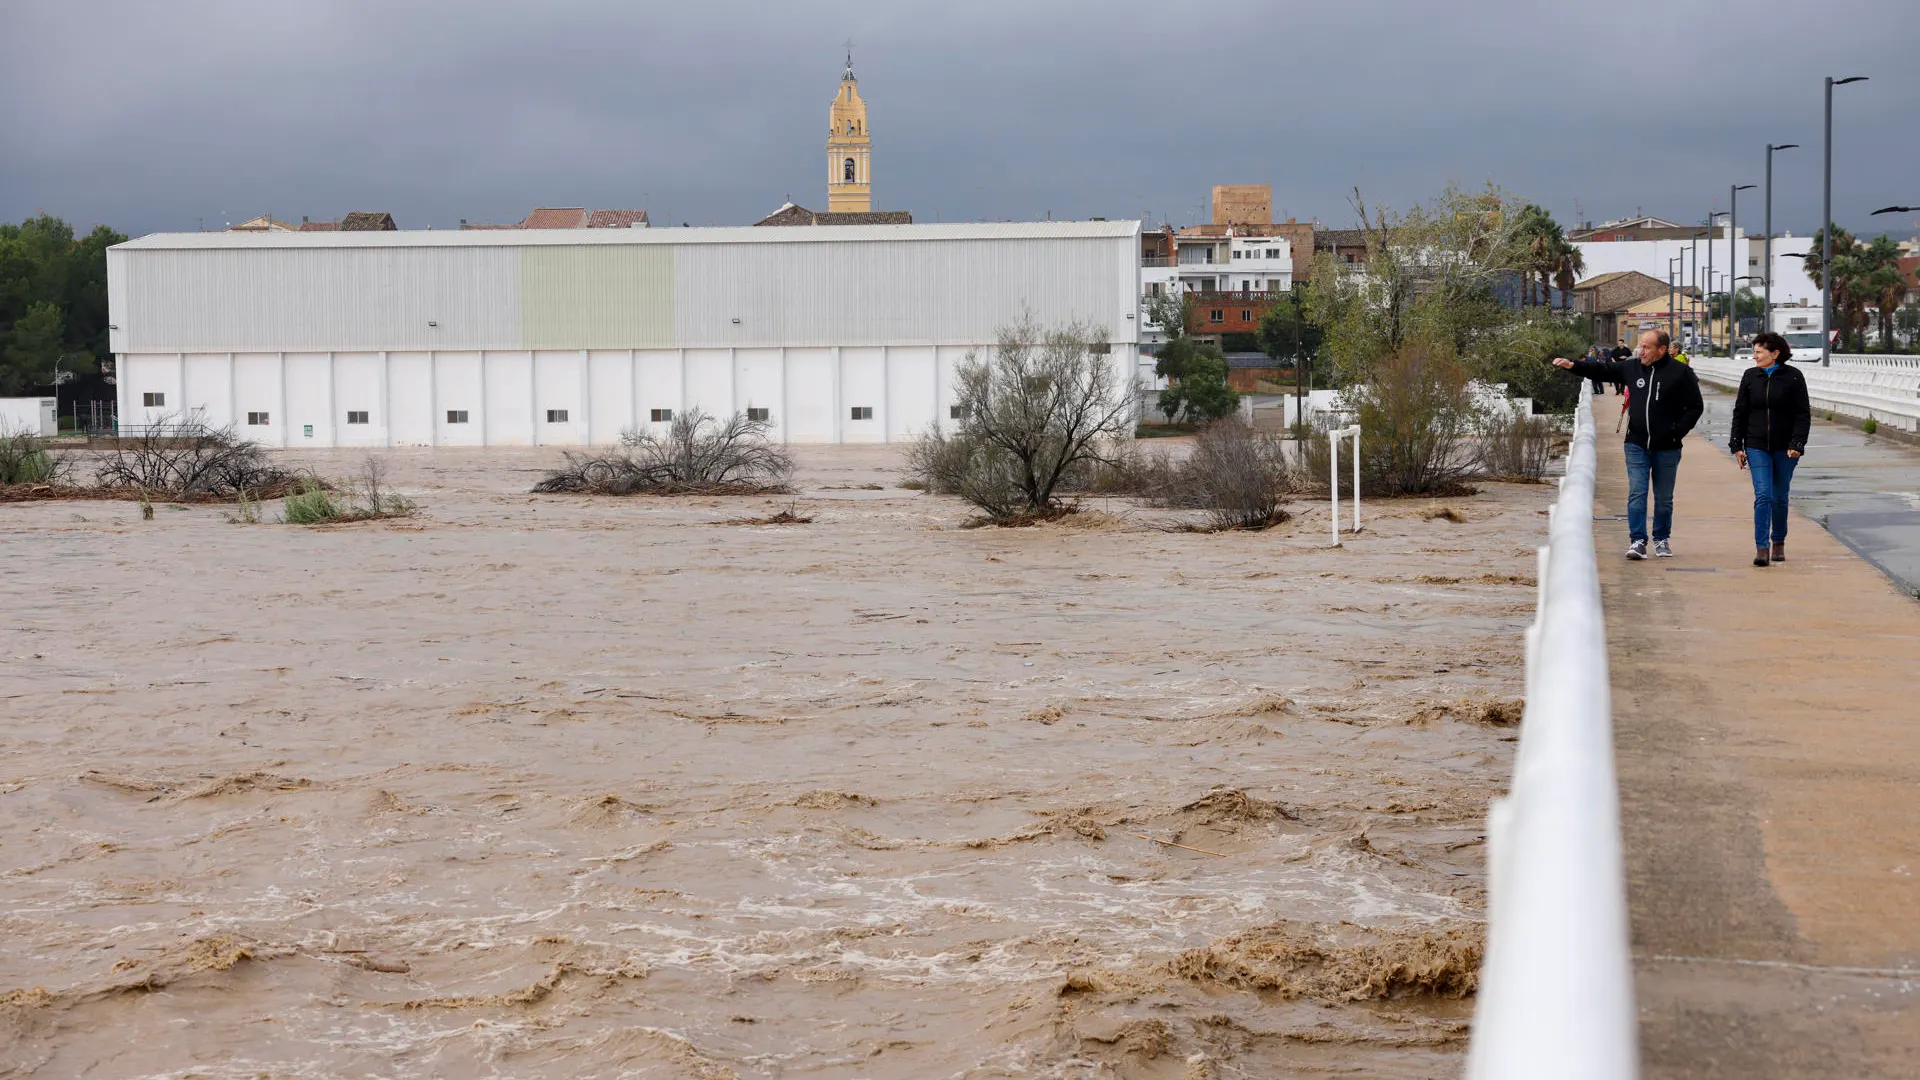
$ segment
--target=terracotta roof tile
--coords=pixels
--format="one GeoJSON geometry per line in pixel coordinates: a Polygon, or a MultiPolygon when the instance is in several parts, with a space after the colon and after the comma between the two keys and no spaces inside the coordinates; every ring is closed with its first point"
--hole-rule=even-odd
{"type": "Polygon", "coordinates": [[[583,228],[587,226],[588,212],[583,208],[536,208],[520,224],[520,228],[533,229],[554,229],[583,228]]]}
{"type": "Polygon", "coordinates": [[[602,209],[592,211],[587,220],[586,227],[593,228],[627,228],[646,224],[648,220],[647,212],[643,210],[623,210],[602,209]]]}

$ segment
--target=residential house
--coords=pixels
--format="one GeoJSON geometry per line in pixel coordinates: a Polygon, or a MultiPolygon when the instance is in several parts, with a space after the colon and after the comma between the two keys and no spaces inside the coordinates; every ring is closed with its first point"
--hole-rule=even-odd
{"type": "Polygon", "coordinates": [[[870,225],[905,225],[914,223],[909,211],[812,211],[788,201],[773,213],[753,224],[757,226],[870,225]]]}
{"type": "Polygon", "coordinates": [[[298,231],[289,223],[278,221],[269,214],[253,218],[236,225],[229,226],[226,231],[241,232],[261,232],[298,231]]]}

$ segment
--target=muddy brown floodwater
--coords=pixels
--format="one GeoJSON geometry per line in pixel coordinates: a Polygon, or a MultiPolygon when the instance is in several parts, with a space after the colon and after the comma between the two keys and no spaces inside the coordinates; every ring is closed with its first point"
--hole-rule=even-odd
{"type": "MultiPolygon", "coordinates": [[[[1491,485],[1447,521],[1430,502],[1369,503],[1367,531],[1343,550],[1327,547],[1325,504],[1266,534],[1190,535],[1155,528],[1170,515],[1117,500],[1044,528],[963,530],[964,507],[897,488],[897,451],[879,447],[803,450],[797,502],[810,526],[717,525],[783,507],[787,499],[602,499],[524,494],[553,452],[389,451],[393,480],[424,507],[416,520],[318,528],[230,523],[228,508],[65,502],[0,506],[4,658],[0,673],[0,1077],[1126,1077],[1453,1077],[1461,1066],[1483,915],[1483,814],[1509,773],[1534,563],[1552,487],[1491,485]]],[[[356,455],[292,454],[300,464],[347,476],[356,455]]]]}

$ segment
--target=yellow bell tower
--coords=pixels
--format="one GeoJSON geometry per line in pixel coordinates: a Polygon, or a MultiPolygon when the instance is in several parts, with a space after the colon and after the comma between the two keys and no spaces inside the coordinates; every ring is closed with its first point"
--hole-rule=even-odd
{"type": "Polygon", "coordinates": [[[871,211],[870,144],[865,103],[859,94],[849,52],[839,91],[830,108],[830,129],[827,150],[829,169],[828,212],[866,212],[871,211]]]}

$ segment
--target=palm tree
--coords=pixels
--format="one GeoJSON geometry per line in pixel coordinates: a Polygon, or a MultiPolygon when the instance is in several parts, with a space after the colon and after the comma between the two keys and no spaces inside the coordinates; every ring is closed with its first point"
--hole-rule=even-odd
{"type": "Polygon", "coordinates": [[[1863,305],[1869,302],[1876,307],[1880,340],[1883,347],[1890,348],[1893,341],[1893,314],[1906,294],[1907,288],[1899,266],[1900,253],[1897,245],[1884,234],[1863,247],[1856,249],[1861,272],[1855,288],[1863,305]]]}
{"type": "Polygon", "coordinates": [[[1805,260],[1806,273],[1828,294],[1828,302],[1835,315],[1836,326],[1824,328],[1831,335],[1835,329],[1853,330],[1853,290],[1853,253],[1859,244],[1845,229],[1831,224],[1834,267],[1829,275],[1823,260],[1825,230],[1816,231],[1805,260]]]}
{"type": "Polygon", "coordinates": [[[1565,239],[1563,234],[1560,239],[1559,250],[1556,256],[1555,284],[1562,292],[1563,311],[1571,311],[1571,291],[1586,271],[1583,254],[1578,247],[1565,239]]]}
{"type": "Polygon", "coordinates": [[[1535,281],[1539,284],[1541,302],[1545,304],[1550,296],[1550,281],[1558,269],[1561,251],[1566,245],[1564,232],[1547,211],[1535,204],[1528,203],[1519,212],[1514,232],[1515,248],[1511,255],[1514,269],[1521,278],[1523,288],[1522,307],[1533,301],[1535,281]]]}

